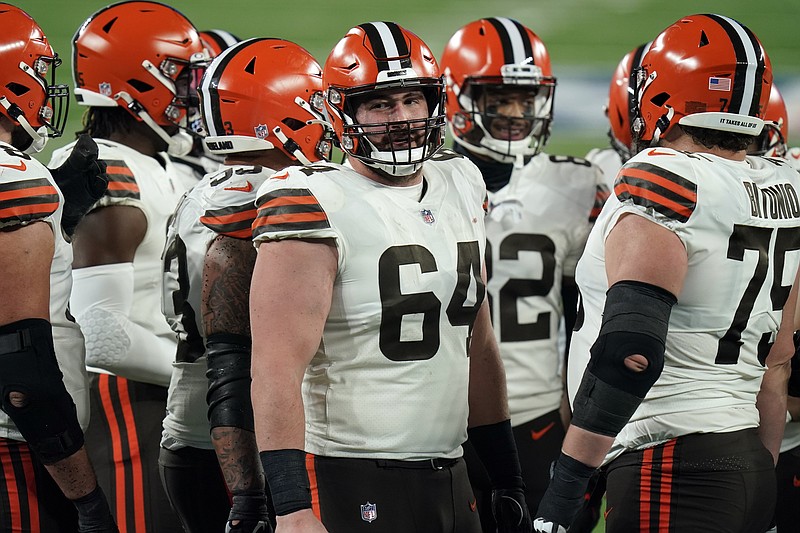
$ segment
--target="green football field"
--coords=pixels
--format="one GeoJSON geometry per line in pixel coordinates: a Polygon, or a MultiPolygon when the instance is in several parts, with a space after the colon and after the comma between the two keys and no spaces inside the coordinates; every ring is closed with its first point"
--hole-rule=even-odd
{"type": "MultiPolygon", "coordinates": [[[[796,27],[800,17],[800,2],[779,0],[670,0],[493,0],[403,0],[391,2],[383,0],[290,1],[258,0],[174,0],[170,4],[185,14],[200,30],[216,28],[224,29],[244,38],[263,36],[278,37],[295,41],[305,47],[322,63],[335,42],[351,27],[362,22],[381,20],[395,21],[418,34],[438,56],[452,32],[470,21],[487,16],[506,16],[514,18],[533,29],[544,41],[550,53],[554,73],[559,80],[556,96],[554,130],[546,151],[559,154],[584,155],[590,148],[607,145],[606,125],[602,110],[611,73],[622,56],[632,48],[651,39],[662,29],[684,15],[711,12],[733,17],[749,26],[760,38],[771,58],[776,77],[787,100],[795,138],[800,138],[800,57],[800,38],[796,27]]],[[[56,50],[64,59],[64,67],[59,72],[60,82],[71,82],[70,59],[70,40],[82,22],[96,10],[109,3],[101,0],[27,0],[18,3],[40,23],[56,50]]],[[[68,142],[80,122],[83,109],[73,104],[66,136],[50,142],[41,158],[46,162],[53,149],[68,142]]]]}
{"type": "MultiPolygon", "coordinates": [[[[200,30],[216,28],[225,29],[242,38],[269,36],[292,40],[307,48],[322,64],[335,42],[353,25],[374,20],[394,21],[417,33],[438,56],[454,31],[470,21],[487,16],[506,16],[515,18],[531,28],[543,39],[550,53],[554,73],[559,80],[556,96],[553,133],[546,151],[559,154],[584,155],[590,148],[607,144],[607,128],[603,112],[610,76],[620,58],[632,48],[651,39],[662,29],[682,16],[695,13],[713,12],[730,16],[746,24],[760,37],[772,60],[777,79],[791,83],[787,101],[794,124],[800,127],[800,39],[797,32],[797,22],[800,18],[800,2],[736,0],[695,1],[691,0],[566,0],[403,0],[391,2],[383,0],[290,1],[258,0],[173,0],[170,4],[185,14],[200,30]]],[[[40,23],[57,52],[64,58],[64,67],[59,72],[60,82],[71,82],[70,43],[75,31],[88,16],[109,3],[102,0],[26,0],[18,3],[40,23]]],[[[84,110],[74,104],[65,138],[50,142],[41,158],[47,162],[51,150],[70,141],[84,110]]]]}

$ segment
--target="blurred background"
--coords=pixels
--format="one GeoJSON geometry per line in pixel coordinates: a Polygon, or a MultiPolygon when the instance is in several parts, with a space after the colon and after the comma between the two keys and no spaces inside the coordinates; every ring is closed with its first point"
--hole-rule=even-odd
{"type": "MultiPolygon", "coordinates": [[[[800,145],[800,2],[780,0],[564,0],[406,0],[293,0],[173,0],[168,3],[183,13],[201,30],[224,29],[242,38],[265,36],[289,39],[307,48],[323,64],[331,48],[349,28],[360,23],[376,20],[394,21],[419,35],[438,56],[451,35],[464,24],[487,16],[505,16],[517,19],[540,36],[549,50],[554,73],[558,80],[555,98],[555,119],[552,138],[545,149],[548,153],[583,156],[590,148],[607,146],[607,124],[603,109],[612,72],[623,55],[636,46],[652,39],[664,28],[682,16],[698,13],[718,13],[740,20],[758,35],[771,58],[775,77],[789,109],[790,145],[800,145]]],[[[78,27],[95,11],[110,3],[102,0],[26,0],[18,4],[37,20],[64,61],[58,72],[59,82],[72,84],[70,41],[78,27]]],[[[85,111],[73,101],[65,137],[51,141],[40,159],[47,163],[52,150],[71,141],[85,111]]]]}
{"type": "MultiPolygon", "coordinates": [[[[710,12],[730,16],[747,25],[760,38],[772,61],[775,77],[789,108],[790,144],[800,144],[800,2],[777,0],[669,0],[500,0],[341,0],[331,1],[309,0],[292,1],[258,0],[173,0],[165,2],[179,10],[201,30],[224,29],[242,38],[266,36],[289,39],[307,48],[322,64],[335,43],[351,26],[374,20],[394,21],[419,35],[438,57],[450,36],[465,23],[487,16],[505,16],[517,19],[537,33],[547,46],[558,85],[555,96],[555,119],[552,136],[545,150],[550,153],[583,156],[590,148],[607,146],[607,124],[603,109],[612,72],[623,55],[636,46],[651,39],[672,22],[685,15],[710,12]]],[[[16,3],[31,14],[42,27],[64,63],[58,74],[59,82],[71,84],[71,40],[78,27],[95,11],[113,2],[98,0],[26,0],[16,3]]],[[[65,137],[49,142],[40,160],[48,161],[52,150],[72,140],[85,111],[73,101],[65,137]]]]}

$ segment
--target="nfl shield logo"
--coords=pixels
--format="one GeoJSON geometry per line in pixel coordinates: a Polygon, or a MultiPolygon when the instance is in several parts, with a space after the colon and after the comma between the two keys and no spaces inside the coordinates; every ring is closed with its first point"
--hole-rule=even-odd
{"type": "Polygon", "coordinates": [[[420,213],[424,222],[428,224],[432,224],[436,221],[435,220],[433,213],[429,210],[425,209],[420,211],[420,213]]]}
{"type": "Polygon", "coordinates": [[[264,124],[259,124],[254,128],[255,134],[258,139],[265,139],[268,135],[268,130],[266,125],[264,124]]]}
{"type": "Polygon", "coordinates": [[[377,518],[377,505],[369,502],[361,506],[361,514],[362,520],[370,523],[377,518]]]}
{"type": "Polygon", "coordinates": [[[103,82],[99,84],[99,91],[102,95],[111,97],[110,96],[112,95],[112,91],[111,84],[107,82],[103,82]]]}

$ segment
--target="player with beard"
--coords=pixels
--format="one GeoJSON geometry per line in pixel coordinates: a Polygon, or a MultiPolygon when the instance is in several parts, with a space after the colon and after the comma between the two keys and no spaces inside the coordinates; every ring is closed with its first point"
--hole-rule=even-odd
{"type": "Polygon", "coordinates": [[[324,105],[338,142],[349,158],[345,165],[327,163],[286,169],[265,182],[258,194],[258,216],[252,227],[258,253],[251,286],[252,392],[257,442],[277,514],[277,531],[419,532],[438,531],[480,532],[480,525],[460,447],[469,433],[495,482],[494,509],[501,532],[528,532],[531,526],[523,494],[524,486],[507,412],[503,372],[491,327],[484,285],[484,185],[477,169],[467,159],[441,149],[444,139],[444,87],[434,55],[416,35],[391,22],[371,22],[352,28],[334,47],[323,68],[324,105]]]}

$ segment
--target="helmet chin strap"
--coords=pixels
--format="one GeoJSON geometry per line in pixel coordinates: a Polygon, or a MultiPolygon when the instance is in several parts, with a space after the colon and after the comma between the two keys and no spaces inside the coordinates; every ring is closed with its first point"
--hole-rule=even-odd
{"type": "Polygon", "coordinates": [[[35,130],[26,119],[21,109],[17,106],[8,101],[8,99],[3,95],[0,99],[0,103],[7,112],[23,129],[30,137],[32,141],[30,145],[23,151],[27,154],[39,153],[45,146],[48,140],[47,129],[44,125],[35,130]]]}
{"type": "MultiPolygon", "coordinates": [[[[361,160],[367,165],[379,169],[393,176],[407,176],[412,174],[421,168],[423,162],[411,163],[397,161],[395,153],[391,151],[381,151],[367,138],[363,139],[371,148],[371,156],[373,161],[367,161],[361,160]],[[382,161],[377,163],[375,160],[382,161]]],[[[421,159],[424,149],[420,147],[412,149],[410,155],[418,155],[417,159],[421,159]]]]}
{"type": "Polygon", "coordinates": [[[179,130],[175,135],[170,135],[159,125],[155,121],[145,109],[125,91],[121,91],[113,96],[116,99],[121,99],[127,104],[127,108],[131,111],[153,130],[159,137],[167,143],[167,153],[172,156],[181,157],[189,154],[193,146],[193,138],[183,130],[179,130]]]}

